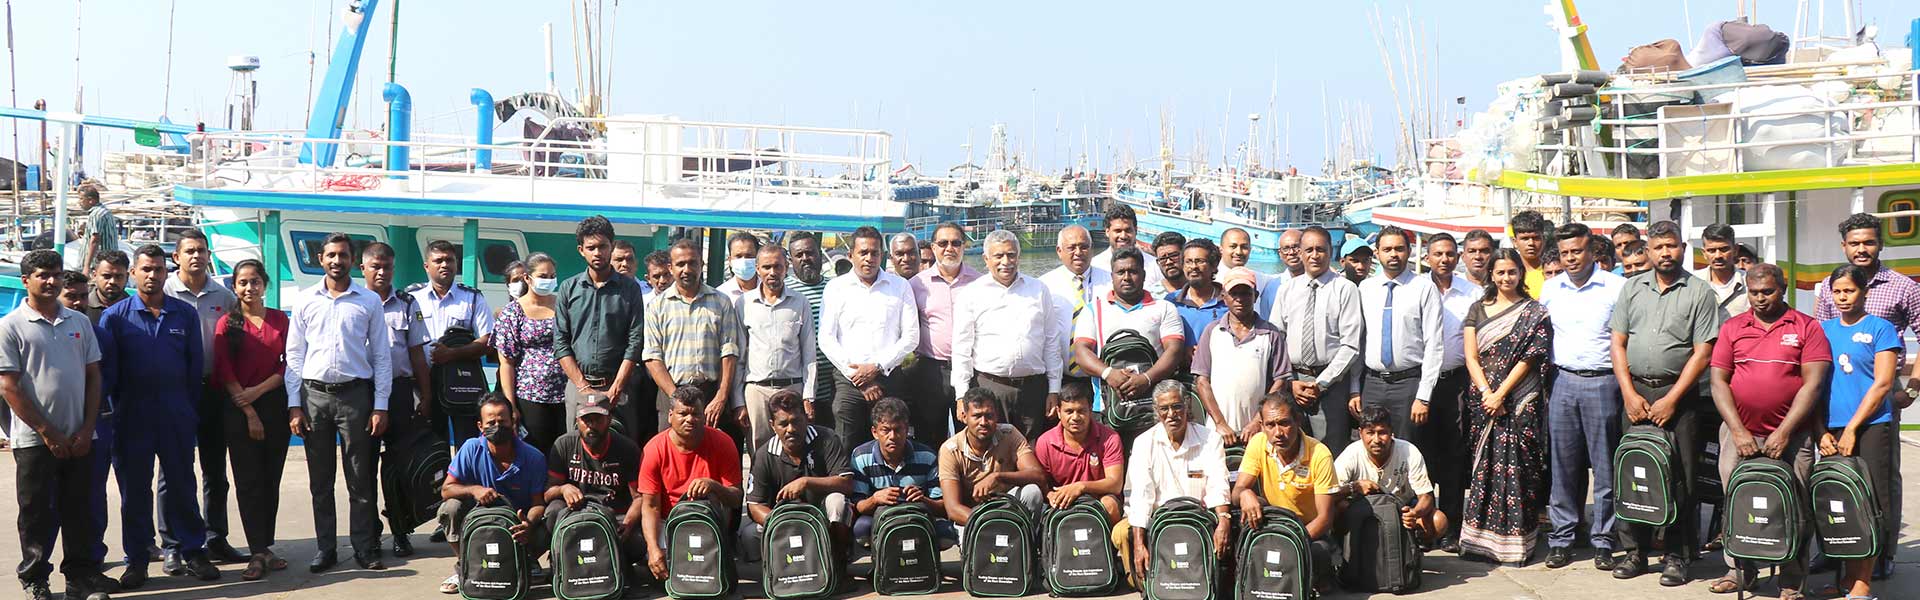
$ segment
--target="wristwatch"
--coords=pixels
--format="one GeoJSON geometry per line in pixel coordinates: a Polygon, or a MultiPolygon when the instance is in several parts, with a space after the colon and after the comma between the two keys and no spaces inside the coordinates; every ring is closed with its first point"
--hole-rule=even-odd
{"type": "Polygon", "coordinates": [[[1920,398],[1920,387],[1916,387],[1910,384],[1902,391],[1911,399],[1916,398],[1920,398]]]}

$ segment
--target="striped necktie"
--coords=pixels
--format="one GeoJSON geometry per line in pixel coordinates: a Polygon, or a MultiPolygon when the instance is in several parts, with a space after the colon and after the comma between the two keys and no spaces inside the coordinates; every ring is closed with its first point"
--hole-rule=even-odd
{"type": "MultiPolygon", "coordinates": [[[[1078,319],[1088,304],[1088,295],[1085,286],[1085,274],[1074,275],[1074,306],[1072,312],[1072,320],[1069,324],[1069,330],[1074,329],[1078,319]]],[[[1066,375],[1078,377],[1084,377],[1088,375],[1073,358],[1072,352],[1070,350],[1066,359],[1067,364],[1066,375]]],[[[1105,341],[1103,340],[1096,340],[1096,348],[1105,341]]],[[[1095,335],[1099,336],[1102,332],[1095,331],[1095,335]]]]}

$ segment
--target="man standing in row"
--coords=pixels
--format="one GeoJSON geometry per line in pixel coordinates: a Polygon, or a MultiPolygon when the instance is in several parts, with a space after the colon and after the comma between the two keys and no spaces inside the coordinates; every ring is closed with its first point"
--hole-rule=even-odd
{"type": "Polygon", "coordinates": [[[1038,439],[1049,427],[1048,420],[1060,390],[1064,357],[1060,350],[1066,319],[1060,318],[1064,308],[1042,283],[1019,272],[1020,245],[1013,233],[1000,229],[988,234],[984,246],[989,277],[963,290],[958,296],[953,341],[952,386],[961,395],[976,385],[995,395],[1009,421],[1029,440],[1038,439]]]}
{"type": "Polygon", "coordinates": [[[1442,373],[1440,367],[1444,359],[1442,304],[1434,286],[1420,280],[1408,263],[1411,253],[1411,234],[1391,224],[1378,232],[1376,252],[1383,276],[1367,279],[1359,285],[1361,309],[1365,317],[1364,374],[1352,392],[1348,408],[1357,416],[1364,407],[1384,407],[1390,415],[1393,430],[1410,439],[1420,439],[1430,416],[1434,390],[1442,373]]]}
{"type": "Polygon", "coordinates": [[[1457,272],[1460,255],[1454,237],[1444,232],[1427,237],[1425,261],[1430,269],[1428,280],[1441,304],[1441,332],[1443,355],[1440,364],[1440,376],[1434,387],[1424,421],[1414,420],[1419,432],[1409,437],[1427,460],[1437,492],[1439,511],[1454,518],[1454,531],[1443,532],[1439,545],[1443,551],[1458,552],[1457,530],[1465,494],[1471,481],[1467,450],[1471,420],[1467,411],[1465,394],[1471,381],[1465,367],[1464,321],[1473,304],[1482,300],[1482,288],[1457,272]]]}
{"type": "MultiPolygon", "coordinates": [[[[713,395],[704,408],[705,420],[720,428],[739,431],[745,408],[730,405],[739,363],[741,334],[740,323],[732,301],[713,287],[704,284],[701,251],[695,239],[682,237],[671,245],[669,250],[676,286],[658,294],[646,311],[643,359],[648,374],[663,395],[657,401],[655,414],[664,416],[668,397],[680,386],[699,380],[713,379],[715,383],[713,395]]],[[[656,418],[656,425],[664,425],[664,419],[656,418]]]]}
{"type": "Polygon", "coordinates": [[[1154,259],[1155,265],[1148,268],[1146,272],[1158,271],[1162,275],[1160,285],[1144,288],[1151,294],[1157,297],[1163,297],[1168,294],[1179,291],[1186,286],[1182,253],[1187,240],[1183,235],[1177,232],[1167,231],[1160,234],[1154,239],[1150,256],[1154,259]]]}
{"type": "Polygon", "coordinates": [[[1244,267],[1236,267],[1223,276],[1224,295],[1231,310],[1226,315],[1208,324],[1203,330],[1193,353],[1192,370],[1196,380],[1194,387],[1206,412],[1212,418],[1212,427],[1226,446],[1244,443],[1259,431],[1259,405],[1265,396],[1282,392],[1292,369],[1286,358],[1284,336],[1277,327],[1259,316],[1255,308],[1258,298],[1256,273],[1244,267]]]}
{"type": "MultiPolygon", "coordinates": [[[[1104,214],[1104,230],[1109,246],[1091,259],[1091,265],[1101,274],[1110,273],[1112,260],[1116,251],[1121,248],[1139,248],[1137,236],[1139,232],[1137,216],[1133,208],[1123,203],[1110,203],[1104,214]]],[[[1146,288],[1151,289],[1163,286],[1162,278],[1156,273],[1149,271],[1146,288]]],[[[1094,285],[1105,285],[1106,282],[1102,276],[1094,285]]]]}
{"type": "MultiPolygon", "coordinates": [[[[824,258],[820,250],[820,239],[813,232],[799,231],[789,235],[787,243],[790,265],[787,286],[807,299],[810,306],[812,320],[817,327],[823,323],[821,316],[828,279],[824,277],[822,269],[824,258]]],[[[833,415],[833,400],[835,392],[834,364],[820,346],[816,343],[815,360],[815,409],[833,415]]]]}
{"type": "Polygon", "coordinates": [[[1551,479],[1549,552],[1544,563],[1550,568],[1562,568],[1571,562],[1570,548],[1575,541],[1587,495],[1588,470],[1592,473],[1591,543],[1595,549],[1595,568],[1610,571],[1616,566],[1611,550],[1614,513],[1612,458],[1621,433],[1620,387],[1611,356],[1613,333],[1608,323],[1625,282],[1620,276],[1595,268],[1588,251],[1590,231],[1584,224],[1570,223],[1557,230],[1557,243],[1564,272],[1546,281],[1540,300],[1550,313],[1554,333],[1552,359],[1558,369],[1548,403],[1551,479]]]}
{"type": "MultiPolygon", "coordinates": [[[[219,323],[237,302],[237,297],[223,285],[211,279],[211,252],[206,235],[195,228],[184,230],[176,243],[173,259],[178,268],[175,276],[167,279],[165,286],[166,295],[192,305],[202,342],[202,392],[198,413],[201,417],[197,432],[197,439],[202,485],[201,505],[208,530],[206,549],[211,558],[224,563],[243,562],[249,558],[228,543],[227,497],[230,487],[226,472],[226,447],[222,416],[227,397],[224,391],[206,381],[212,371],[212,340],[219,323]]],[[[160,532],[163,541],[171,538],[170,531],[163,520],[160,532]]],[[[168,562],[170,567],[179,566],[176,558],[168,562]]],[[[169,568],[170,574],[179,574],[179,568],[169,568]]]]}
{"type": "MultiPolygon", "coordinates": [[[[371,470],[377,473],[380,460],[404,460],[402,453],[411,451],[401,445],[412,431],[426,423],[445,423],[434,418],[431,378],[425,350],[429,340],[423,314],[415,295],[394,290],[395,256],[391,246],[383,242],[370,242],[360,252],[360,268],[366,288],[381,299],[384,323],[389,333],[389,350],[393,381],[388,397],[389,426],[378,442],[385,448],[376,450],[371,470]]],[[[394,556],[404,558],[414,553],[408,536],[409,532],[390,520],[394,556]]],[[[387,514],[392,514],[397,499],[387,496],[387,514]]]]}
{"type": "MultiPolygon", "coordinates": [[[[1071,225],[1059,231],[1055,250],[1061,265],[1038,277],[1067,308],[1068,312],[1062,318],[1062,324],[1068,331],[1076,326],[1085,310],[1093,303],[1096,288],[1110,285],[1110,256],[1091,256],[1091,236],[1085,228],[1077,225],[1071,225]]],[[[1153,287],[1150,275],[1148,288],[1153,287]]],[[[1065,353],[1068,349],[1063,346],[1060,352],[1065,353]]],[[[1124,205],[1115,205],[1125,210],[1124,205]]],[[[1113,223],[1111,214],[1109,224],[1113,223]]]]}
{"type": "Polygon", "coordinates": [[[1724,319],[1748,311],[1745,282],[1745,273],[1737,269],[1735,232],[1731,226],[1719,222],[1707,226],[1702,233],[1702,254],[1708,262],[1707,268],[1700,273],[1715,294],[1724,319]]]}
{"type": "Polygon", "coordinates": [[[775,393],[784,390],[792,391],[806,404],[808,412],[814,411],[816,369],[813,358],[816,351],[817,335],[809,304],[804,297],[787,287],[788,258],[786,249],[776,244],[767,244],[759,250],[755,265],[760,283],[757,290],[737,300],[735,306],[741,325],[745,353],[742,398],[745,405],[749,434],[745,440],[748,448],[771,434],[768,403],[775,393]]]}
{"type": "Polygon", "coordinates": [[[355,254],[353,242],[345,233],[333,233],[322,244],[321,265],[327,276],[318,284],[301,292],[292,306],[286,349],[288,400],[291,432],[302,437],[306,448],[318,551],[308,570],[322,573],[338,563],[334,501],[335,461],[343,455],[350,513],[350,540],[356,562],[362,569],[381,570],[385,568],[378,555],[380,525],[375,505],[376,475],[373,471],[374,440],[385,434],[388,404],[393,379],[389,331],[378,295],[351,280],[348,269],[355,254]],[[344,450],[336,450],[336,438],[344,441],[344,450]]]}
{"type": "Polygon", "coordinates": [[[936,448],[949,436],[958,415],[948,410],[958,396],[952,385],[953,371],[951,364],[956,317],[956,299],[961,292],[981,278],[981,273],[963,262],[968,241],[959,224],[947,222],[935,227],[933,243],[935,262],[933,268],[923,269],[910,282],[920,316],[920,336],[913,380],[916,393],[902,400],[909,402],[908,417],[911,421],[911,439],[930,448],[936,448]]]}
{"type": "Polygon", "coordinates": [[[87,297],[86,313],[90,321],[97,323],[100,315],[105,309],[127,297],[126,286],[131,265],[130,258],[124,251],[112,250],[99,256],[91,266],[91,291],[87,297]]]}
{"type": "Polygon", "coordinates": [[[900,232],[890,238],[888,251],[890,266],[893,273],[908,281],[914,279],[922,269],[919,261],[920,255],[918,240],[912,233],[900,232]]]}
{"type": "Polygon", "coordinates": [[[1356,286],[1329,268],[1332,255],[1331,237],[1328,231],[1318,226],[1309,226],[1302,232],[1300,254],[1304,268],[1302,276],[1291,278],[1282,288],[1273,313],[1266,316],[1281,330],[1286,342],[1288,360],[1293,368],[1292,397],[1308,417],[1312,433],[1327,446],[1331,454],[1342,452],[1351,439],[1352,414],[1347,405],[1350,372],[1356,368],[1365,329],[1356,286]]]}
{"type": "Polygon", "coordinates": [[[1073,334],[1074,361],[1086,372],[1098,377],[1100,382],[1128,398],[1141,398],[1150,393],[1154,385],[1177,374],[1185,363],[1187,353],[1182,322],[1174,306],[1143,289],[1147,267],[1140,251],[1121,249],[1115,253],[1112,290],[1087,309],[1093,316],[1079,321],[1073,334]],[[1108,339],[1123,330],[1129,330],[1143,337],[1157,354],[1157,360],[1143,372],[1111,366],[1099,356],[1108,339]]]}
{"type": "Polygon", "coordinates": [[[1489,272],[1492,253],[1496,245],[1491,235],[1484,230],[1476,229],[1468,232],[1462,239],[1460,246],[1460,256],[1464,269],[1463,273],[1470,281],[1483,288],[1489,286],[1489,272]]]}
{"type": "Polygon", "coordinates": [[[912,290],[905,280],[881,268],[885,259],[881,234],[872,226],[862,226],[853,233],[850,256],[854,270],[831,281],[825,293],[820,318],[819,344],[835,367],[834,429],[844,448],[858,447],[870,438],[869,407],[887,395],[897,395],[905,376],[895,371],[918,346],[919,326],[912,290]]]}
{"type": "Polygon", "coordinates": [[[1227,305],[1223,297],[1224,292],[1217,275],[1217,269],[1220,262],[1220,250],[1208,239],[1194,239],[1188,241],[1182,252],[1184,272],[1187,280],[1186,288],[1169,294],[1162,299],[1173,304],[1183,320],[1183,331],[1189,350],[1197,348],[1199,335],[1206,326],[1227,313],[1227,305]]]}
{"type": "Polygon", "coordinates": [[[715,288],[732,300],[736,300],[757,290],[761,280],[758,275],[756,257],[762,245],[758,237],[747,231],[736,231],[730,235],[727,243],[728,251],[727,270],[729,274],[721,284],[715,288]]]}
{"type": "MultiPolygon", "coordinates": [[[[1520,254],[1526,270],[1524,282],[1527,290],[1545,290],[1544,282],[1548,278],[1545,273],[1547,241],[1552,225],[1537,211],[1527,210],[1516,214],[1509,222],[1509,231],[1513,246],[1520,254]]],[[[1484,286],[1486,282],[1480,282],[1484,286]]]]}
{"type": "MultiPolygon", "coordinates": [[[[420,308],[428,344],[424,350],[431,368],[443,370],[462,362],[475,364],[490,352],[494,314],[483,294],[474,288],[455,282],[460,273],[461,251],[447,240],[434,240],[428,244],[424,266],[430,282],[411,285],[406,289],[420,308]],[[457,330],[463,332],[450,337],[447,333],[457,330]],[[471,340],[459,344],[451,343],[458,340],[471,340]]],[[[470,404],[449,402],[448,397],[437,398],[438,410],[433,412],[432,428],[439,434],[451,433],[450,440],[455,447],[478,435],[478,397],[470,404]]]]}
{"type": "MultiPolygon", "coordinates": [[[[615,236],[611,223],[604,217],[596,215],[582,220],[576,228],[577,247],[588,268],[562,283],[558,294],[554,332],[555,357],[568,379],[567,413],[577,415],[580,396],[587,390],[598,391],[613,402],[613,417],[623,433],[636,440],[650,439],[657,430],[658,417],[650,413],[644,417],[638,406],[642,401],[652,404],[654,399],[637,395],[647,374],[640,369],[644,331],[642,295],[638,281],[613,271],[610,256],[615,236]]],[[[662,288],[655,295],[668,293],[662,288]]]]}
{"type": "Polygon", "coordinates": [[[1257,309],[1261,315],[1270,315],[1272,306],[1277,300],[1281,288],[1289,279],[1301,275],[1304,269],[1299,256],[1300,240],[1301,234],[1299,229],[1286,229],[1279,235],[1277,254],[1283,266],[1281,271],[1265,279],[1259,291],[1260,299],[1257,309]]]}

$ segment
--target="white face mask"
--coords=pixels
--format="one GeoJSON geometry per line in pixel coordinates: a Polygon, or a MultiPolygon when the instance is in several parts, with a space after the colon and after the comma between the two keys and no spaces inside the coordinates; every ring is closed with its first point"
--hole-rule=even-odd
{"type": "Polygon", "coordinates": [[[525,283],[521,281],[516,281],[509,283],[508,290],[510,296],[515,298],[523,296],[527,292],[527,287],[525,283]]]}
{"type": "Polygon", "coordinates": [[[732,271],[735,278],[741,281],[746,281],[751,279],[757,274],[755,258],[743,257],[741,258],[735,258],[730,260],[729,267],[732,271]]]}
{"type": "Polygon", "coordinates": [[[532,291],[536,294],[542,296],[552,296],[557,290],[558,282],[557,278],[542,278],[536,277],[532,279],[532,291]]]}

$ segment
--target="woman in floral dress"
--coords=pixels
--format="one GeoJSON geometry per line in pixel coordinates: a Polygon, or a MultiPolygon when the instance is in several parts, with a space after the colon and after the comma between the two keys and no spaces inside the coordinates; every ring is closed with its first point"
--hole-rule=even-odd
{"type": "Polygon", "coordinates": [[[1468,370],[1474,384],[1469,392],[1473,483],[1466,497],[1460,543],[1462,555],[1476,555],[1510,565],[1524,564],[1535,545],[1539,516],[1546,499],[1546,454],[1544,437],[1542,367],[1551,346],[1551,328],[1545,308],[1530,297],[1524,283],[1525,268],[1517,251],[1502,248],[1492,257],[1485,299],[1473,305],[1463,323],[1468,370]]]}
{"type": "Polygon", "coordinates": [[[502,359],[500,370],[501,392],[520,409],[528,443],[543,452],[550,450],[553,442],[567,431],[571,420],[565,409],[564,398],[565,376],[555,357],[554,336],[556,293],[558,287],[557,268],[552,258],[542,252],[528,257],[527,292],[504,307],[495,326],[496,343],[502,359]]]}

